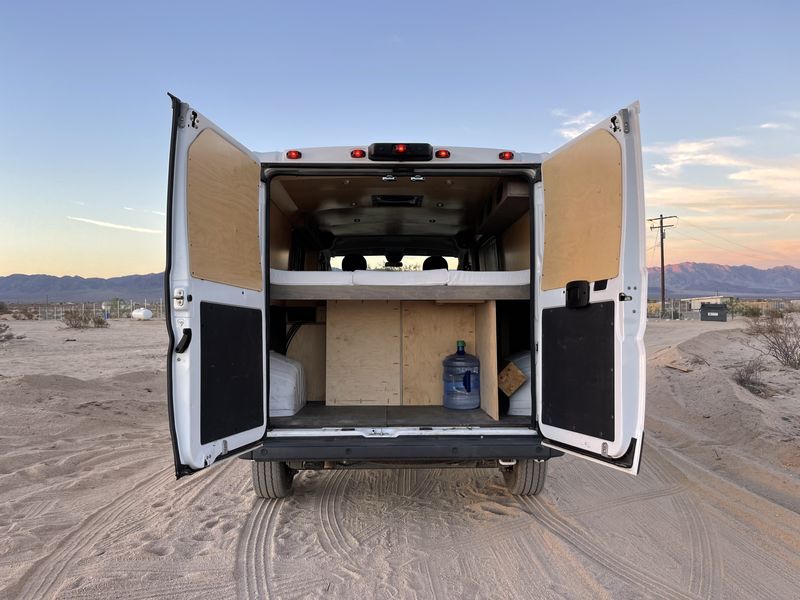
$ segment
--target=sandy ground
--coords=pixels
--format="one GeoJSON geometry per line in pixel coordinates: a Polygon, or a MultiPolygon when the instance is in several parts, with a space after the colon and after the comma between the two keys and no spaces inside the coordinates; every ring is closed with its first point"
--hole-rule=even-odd
{"type": "Polygon", "coordinates": [[[800,598],[800,374],[769,365],[770,397],[758,398],[731,382],[731,368],[754,354],[737,323],[653,322],[648,331],[648,432],[641,475],[635,478],[568,457],[551,461],[545,493],[534,499],[519,499],[507,494],[495,470],[398,470],[301,473],[293,497],[275,502],[258,501],[250,490],[249,462],[232,459],[200,474],[175,482],[166,420],[163,323],[112,322],[110,330],[66,331],[52,322],[11,322],[14,332],[27,337],[0,348],[0,598],[499,598],[800,598]]]}

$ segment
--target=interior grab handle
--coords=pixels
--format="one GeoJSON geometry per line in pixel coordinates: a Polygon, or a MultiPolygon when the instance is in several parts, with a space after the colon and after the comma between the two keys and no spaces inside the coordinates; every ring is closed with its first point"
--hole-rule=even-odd
{"type": "Polygon", "coordinates": [[[191,341],[192,336],[192,332],[190,328],[184,328],[182,332],[182,336],[175,348],[175,352],[178,354],[184,353],[188,347],[191,341]]]}

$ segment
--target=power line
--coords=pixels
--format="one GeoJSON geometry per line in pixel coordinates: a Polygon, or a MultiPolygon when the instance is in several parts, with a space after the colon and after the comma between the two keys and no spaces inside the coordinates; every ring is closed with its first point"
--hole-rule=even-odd
{"type": "Polygon", "coordinates": [[[751,254],[729,248],[727,248],[709,241],[696,238],[677,228],[674,233],[680,237],[697,242],[704,245],[722,250],[730,254],[739,255],[745,257],[752,258],[751,254]]]}
{"type": "Polygon", "coordinates": [[[696,224],[684,218],[679,218],[679,223],[683,223],[712,235],[725,242],[731,244],[738,246],[752,253],[758,254],[765,258],[773,259],[777,259],[778,257],[750,247],[735,241],[729,239],[723,236],[718,234],[711,230],[696,224]]]}

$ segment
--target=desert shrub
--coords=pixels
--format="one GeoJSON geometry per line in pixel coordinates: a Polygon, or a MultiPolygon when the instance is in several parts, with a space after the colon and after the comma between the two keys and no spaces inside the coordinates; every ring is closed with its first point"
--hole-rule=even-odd
{"type": "Polygon", "coordinates": [[[758,306],[746,305],[741,307],[739,312],[743,316],[751,318],[756,318],[761,316],[761,310],[758,306]]]}
{"type": "Polygon", "coordinates": [[[62,321],[66,326],[68,328],[82,329],[88,327],[90,323],[90,318],[82,312],[75,309],[65,310],[62,317],[62,321]]]}
{"type": "Polygon", "coordinates": [[[767,386],[761,379],[761,375],[766,369],[762,357],[758,357],[750,360],[737,368],[734,372],[733,377],[734,381],[739,385],[747,389],[751,392],[757,395],[764,396],[767,390],[767,386]]]}
{"type": "Polygon", "coordinates": [[[15,338],[14,334],[11,332],[8,324],[0,322],[0,344],[15,338]]]}
{"type": "Polygon", "coordinates": [[[110,326],[108,322],[103,315],[95,315],[91,320],[92,326],[96,328],[106,328],[110,326]]]}
{"type": "Polygon", "coordinates": [[[780,315],[774,314],[750,320],[746,332],[760,341],[764,346],[767,354],[773,357],[783,365],[795,369],[800,369],[800,322],[791,315],[781,313],[780,315]]]}
{"type": "Polygon", "coordinates": [[[7,314],[10,312],[7,303],[3,302],[0,302],[0,315],[7,314]]]}

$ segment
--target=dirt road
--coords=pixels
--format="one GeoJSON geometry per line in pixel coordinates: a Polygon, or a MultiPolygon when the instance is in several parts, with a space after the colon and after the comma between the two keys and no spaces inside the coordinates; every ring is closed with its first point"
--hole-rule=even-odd
{"type": "Polygon", "coordinates": [[[774,369],[773,395],[759,399],[730,382],[730,366],[744,359],[747,348],[736,324],[654,323],[648,329],[648,433],[641,475],[634,478],[566,457],[551,462],[545,493],[535,499],[519,499],[507,494],[495,470],[380,470],[301,473],[293,497],[275,502],[257,501],[250,490],[249,463],[233,460],[178,482],[174,480],[166,421],[163,323],[113,322],[110,330],[66,331],[49,322],[12,322],[13,332],[27,336],[0,349],[0,598],[422,598],[800,598],[800,520],[799,375],[774,369]]]}

